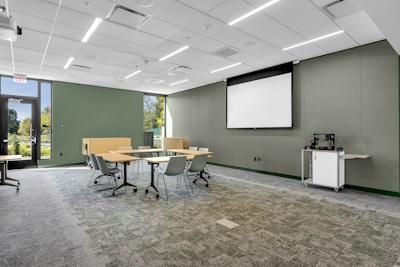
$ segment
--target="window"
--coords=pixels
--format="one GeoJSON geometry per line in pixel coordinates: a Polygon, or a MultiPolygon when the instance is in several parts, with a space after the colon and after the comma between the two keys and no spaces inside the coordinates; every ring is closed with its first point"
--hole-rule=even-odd
{"type": "Polygon", "coordinates": [[[156,148],[162,147],[162,140],[165,135],[165,96],[155,95],[144,95],[144,132],[153,132],[153,143],[156,148]]]}
{"type": "Polygon", "coordinates": [[[1,94],[4,95],[21,96],[34,97],[38,97],[38,81],[29,79],[28,78],[27,83],[18,83],[14,82],[12,77],[1,76],[1,94]]]}
{"type": "Polygon", "coordinates": [[[52,131],[52,107],[51,86],[51,82],[41,82],[40,91],[41,89],[40,96],[41,96],[40,101],[40,159],[47,159],[51,158],[51,152],[52,134],[51,129],[52,131]]]}

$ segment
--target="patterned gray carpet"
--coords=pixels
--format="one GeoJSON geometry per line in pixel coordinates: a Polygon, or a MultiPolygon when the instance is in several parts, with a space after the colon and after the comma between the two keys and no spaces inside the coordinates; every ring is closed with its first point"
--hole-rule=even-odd
{"type": "Polygon", "coordinates": [[[140,188],[136,194],[131,189],[123,190],[115,197],[105,197],[95,190],[103,186],[86,187],[90,171],[79,168],[65,169],[13,171],[12,175],[21,177],[23,187],[18,195],[12,188],[0,188],[0,266],[239,266],[389,266],[400,265],[400,218],[371,210],[356,208],[322,199],[318,200],[305,194],[295,194],[242,181],[228,179],[221,173],[212,179],[209,189],[200,184],[194,187],[194,193],[189,197],[183,192],[177,192],[175,178],[168,179],[169,201],[155,199],[153,194],[145,195],[143,190],[149,183],[149,176],[131,180],[140,188]],[[224,218],[228,219],[240,225],[231,230],[215,222],[224,218]]]}

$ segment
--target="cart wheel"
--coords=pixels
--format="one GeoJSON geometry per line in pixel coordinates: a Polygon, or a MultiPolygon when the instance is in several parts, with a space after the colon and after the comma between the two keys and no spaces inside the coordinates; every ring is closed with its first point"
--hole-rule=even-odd
{"type": "Polygon", "coordinates": [[[149,191],[147,188],[145,191],[145,193],[146,195],[149,191]]]}
{"type": "Polygon", "coordinates": [[[133,191],[134,192],[136,193],[137,192],[137,188],[134,188],[133,191]]]}
{"type": "Polygon", "coordinates": [[[156,199],[159,199],[160,197],[158,193],[156,196],[156,199]]]}

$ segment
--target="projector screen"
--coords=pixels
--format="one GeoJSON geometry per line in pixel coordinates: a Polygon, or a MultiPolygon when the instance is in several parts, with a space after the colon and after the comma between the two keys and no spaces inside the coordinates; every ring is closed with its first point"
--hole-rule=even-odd
{"type": "Polygon", "coordinates": [[[227,128],[288,128],[292,127],[292,72],[251,81],[227,86],[227,128]]]}

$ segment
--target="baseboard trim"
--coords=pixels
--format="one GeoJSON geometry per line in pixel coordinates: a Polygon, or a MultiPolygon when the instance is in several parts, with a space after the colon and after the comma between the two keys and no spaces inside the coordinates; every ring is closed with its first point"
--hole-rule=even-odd
{"type": "Polygon", "coordinates": [[[79,165],[86,165],[86,162],[79,162],[75,163],[61,164],[51,164],[47,165],[43,164],[43,165],[38,164],[38,168],[48,168],[63,167],[67,167],[79,165]]]}
{"type": "MultiPolygon", "coordinates": [[[[285,174],[266,171],[258,170],[242,167],[235,166],[224,164],[216,163],[212,162],[208,162],[208,164],[240,170],[246,171],[263,174],[271,175],[286,178],[298,180],[301,180],[301,177],[292,175],[285,174]]],[[[347,184],[346,183],[345,187],[352,190],[363,191],[363,192],[374,193],[382,195],[391,196],[400,198],[400,192],[391,191],[385,190],[366,187],[347,184]]]]}

